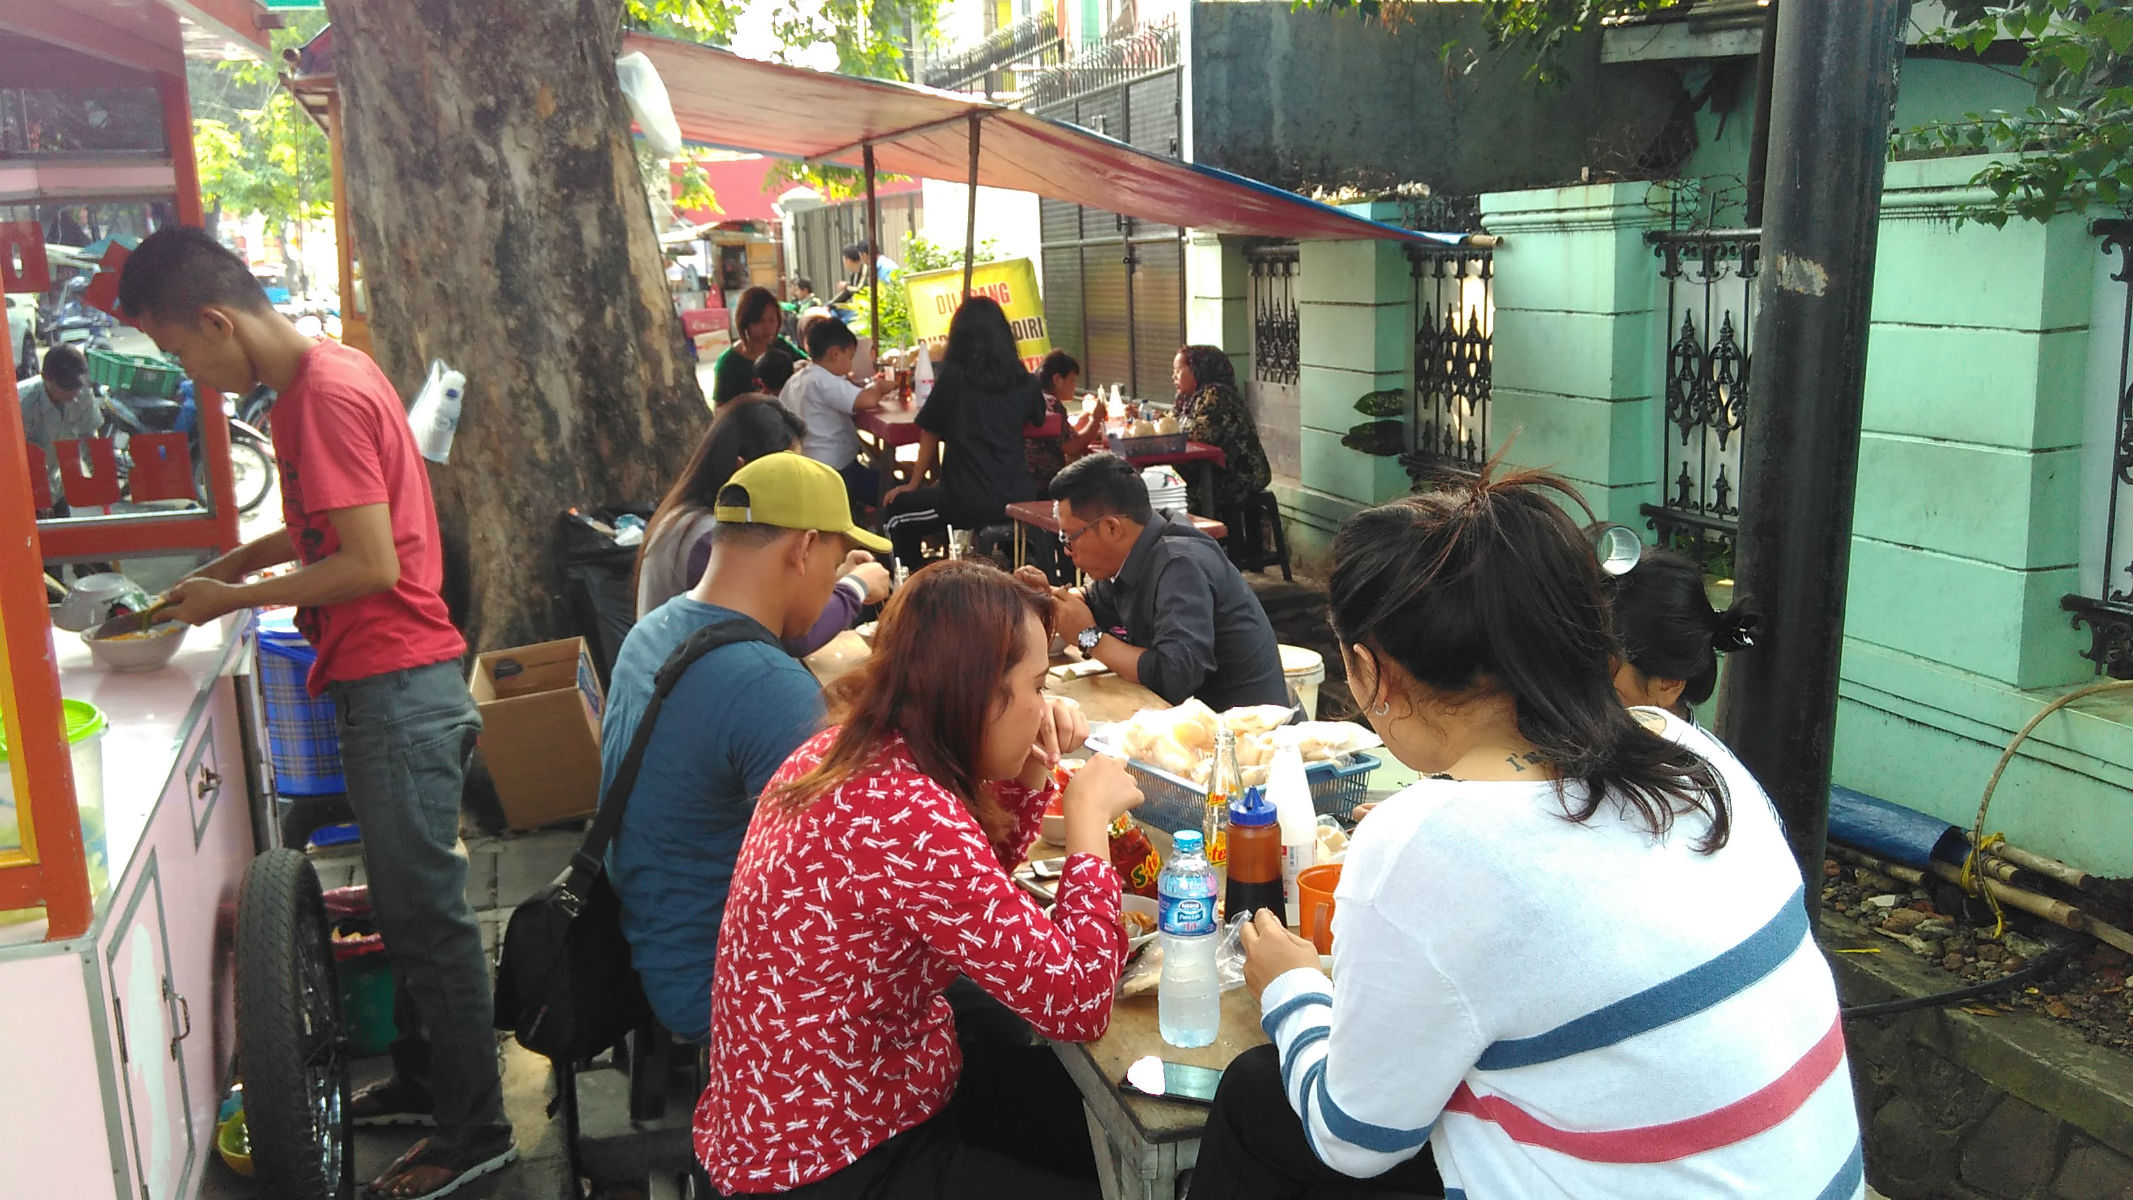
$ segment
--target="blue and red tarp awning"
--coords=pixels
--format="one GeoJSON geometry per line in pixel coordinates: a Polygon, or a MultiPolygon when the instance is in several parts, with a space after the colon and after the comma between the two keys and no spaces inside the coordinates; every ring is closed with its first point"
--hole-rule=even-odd
{"type": "Polygon", "coordinates": [[[859,166],[863,146],[872,145],[880,172],[960,182],[970,178],[970,118],[981,123],[978,184],[1026,192],[1159,223],[1223,233],[1292,239],[1438,240],[1429,235],[1382,224],[1239,175],[1139,149],[1089,130],[969,96],[902,83],[860,78],[750,59],[718,48],[630,33],[623,49],[647,54],[665,83],[684,139],[702,144],[842,166],[859,166]]]}

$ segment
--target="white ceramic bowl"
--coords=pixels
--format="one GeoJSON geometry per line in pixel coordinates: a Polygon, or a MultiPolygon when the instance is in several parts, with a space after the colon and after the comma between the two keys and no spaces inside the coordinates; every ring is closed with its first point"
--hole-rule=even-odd
{"type": "Polygon", "coordinates": [[[81,635],[96,664],[115,672],[141,672],[159,669],[168,663],[179,650],[190,627],[179,621],[166,621],[153,627],[143,635],[114,639],[95,639],[87,630],[81,635]]]}
{"type": "MultiPolygon", "coordinates": [[[[1121,897],[1122,912],[1142,912],[1152,921],[1159,916],[1157,901],[1141,896],[1128,894],[1121,897]]],[[[1153,940],[1158,934],[1151,933],[1128,939],[1128,948],[1129,952],[1153,940]]]]}

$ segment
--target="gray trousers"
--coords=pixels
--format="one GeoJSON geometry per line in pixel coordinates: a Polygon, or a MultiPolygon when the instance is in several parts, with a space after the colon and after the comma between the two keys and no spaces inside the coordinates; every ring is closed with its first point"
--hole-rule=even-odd
{"type": "Polygon", "coordinates": [[[396,980],[394,1070],[429,1088],[440,1133],[478,1136],[503,1125],[491,975],[474,915],[465,897],[468,863],[458,846],[462,777],[482,724],[455,661],[328,684],[339,714],[338,727],[350,804],[361,827],[364,862],[373,907],[396,980]]]}

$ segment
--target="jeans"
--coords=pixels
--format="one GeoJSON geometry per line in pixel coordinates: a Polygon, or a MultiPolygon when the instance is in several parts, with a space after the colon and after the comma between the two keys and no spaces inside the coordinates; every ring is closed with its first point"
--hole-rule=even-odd
{"type": "Polygon", "coordinates": [[[1370,1180],[1360,1180],[1340,1174],[1318,1159],[1284,1090],[1277,1048],[1265,1044],[1240,1054],[1224,1072],[1208,1117],[1192,1178],[1190,1200],[1288,1200],[1308,1196],[1320,1200],[1443,1195],[1443,1187],[1431,1150],[1426,1146],[1413,1158],[1370,1180]]]}
{"type": "Polygon", "coordinates": [[[464,895],[469,863],[458,843],[462,776],[482,724],[455,660],[327,685],[336,705],[348,799],[359,823],[372,904],[396,980],[395,1019],[400,1034],[391,1049],[396,1073],[426,1087],[434,1098],[436,1122],[441,1133],[478,1136],[506,1126],[501,1100],[491,975],[474,915],[464,895]]]}

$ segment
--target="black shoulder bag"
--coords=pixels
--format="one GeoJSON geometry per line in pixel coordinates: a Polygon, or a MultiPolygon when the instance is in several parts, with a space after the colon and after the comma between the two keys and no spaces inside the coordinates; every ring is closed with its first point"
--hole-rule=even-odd
{"type": "Polygon", "coordinates": [[[515,908],[502,938],[495,990],[495,1027],[512,1032],[522,1047],[562,1063],[588,1058],[618,1044],[649,1012],[620,924],[620,902],[605,873],[604,855],[618,828],[665,698],[699,657],[725,645],[750,641],[779,645],[766,630],[752,621],[727,620],[696,631],[674,651],[656,675],[654,692],[584,840],[560,875],[515,908]]]}

